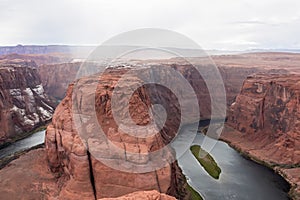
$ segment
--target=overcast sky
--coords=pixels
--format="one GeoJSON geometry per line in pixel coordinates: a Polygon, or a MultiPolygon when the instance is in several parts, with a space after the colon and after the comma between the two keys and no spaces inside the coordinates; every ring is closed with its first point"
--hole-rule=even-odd
{"type": "Polygon", "coordinates": [[[184,34],[206,49],[240,50],[258,48],[300,48],[300,0],[209,0],[205,1],[199,0],[83,0],[0,0],[0,45],[33,44],[67,44],[84,45],[88,44],[97,45],[117,34],[139,28],[160,28],[169,29],[184,34]]]}

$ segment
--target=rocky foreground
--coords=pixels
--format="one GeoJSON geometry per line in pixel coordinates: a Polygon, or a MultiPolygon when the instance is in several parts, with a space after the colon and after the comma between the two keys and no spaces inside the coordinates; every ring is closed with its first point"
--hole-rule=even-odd
{"type": "Polygon", "coordinates": [[[290,194],[294,199],[300,199],[300,195],[299,191],[300,187],[300,74],[288,75],[269,75],[263,74],[261,75],[255,75],[247,78],[243,85],[241,93],[237,97],[235,102],[231,105],[228,117],[228,126],[221,137],[231,145],[251,158],[256,161],[273,168],[291,183],[292,187],[290,194]]]}
{"type": "MultiPolygon", "coordinates": [[[[57,176],[50,171],[47,162],[45,162],[47,158],[46,153],[44,149],[37,149],[25,154],[18,159],[12,162],[5,168],[1,170],[0,177],[1,183],[0,181],[1,194],[0,199],[51,199],[56,199],[63,186],[63,180],[58,178],[57,176]]],[[[113,198],[101,198],[101,200],[159,200],[173,200],[177,198],[160,193],[156,190],[151,191],[142,191],[136,192],[119,197],[113,198]]],[[[89,199],[94,199],[93,197],[89,199]]],[[[81,186],[84,188],[84,185],[81,186]]]]}

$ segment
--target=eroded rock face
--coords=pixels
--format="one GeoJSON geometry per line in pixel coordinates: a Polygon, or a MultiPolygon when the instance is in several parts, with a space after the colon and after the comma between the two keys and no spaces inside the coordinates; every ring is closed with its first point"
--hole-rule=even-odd
{"type": "Polygon", "coordinates": [[[74,63],[68,63],[54,64],[40,65],[38,69],[38,72],[41,78],[41,80],[46,92],[49,96],[53,97],[57,100],[61,100],[65,97],[68,86],[71,83],[76,79],[76,75],[79,68],[82,63],[80,62],[76,62],[74,63]]]}
{"type": "MultiPolygon", "coordinates": [[[[58,107],[54,116],[52,125],[49,126],[47,130],[46,142],[49,164],[53,172],[55,172],[66,175],[69,179],[65,183],[60,194],[60,198],[69,199],[76,198],[79,196],[88,199],[94,196],[97,198],[116,197],[133,192],[143,190],[150,190],[154,189],[164,193],[170,194],[180,199],[187,195],[183,186],[185,181],[180,169],[176,163],[171,164],[165,167],[155,171],[141,174],[134,174],[120,171],[106,166],[96,158],[94,153],[91,149],[95,148],[106,156],[110,154],[107,150],[106,143],[101,142],[93,133],[97,133],[97,128],[93,124],[99,123],[104,131],[107,138],[120,148],[124,149],[128,152],[151,152],[154,150],[159,149],[172,140],[178,128],[180,114],[176,96],[161,86],[145,86],[141,88],[135,93],[131,99],[131,116],[136,123],[141,125],[145,125],[149,123],[149,108],[150,103],[158,103],[164,105],[168,113],[172,113],[166,123],[167,124],[159,134],[146,140],[138,140],[120,131],[112,116],[111,103],[112,92],[121,76],[126,71],[112,70],[100,78],[96,76],[81,79],[79,90],[77,85],[71,85],[68,90],[66,98],[61,103],[58,107]],[[80,127],[85,133],[92,134],[87,140],[81,140],[76,125],[78,121],[74,116],[73,104],[81,108],[81,114],[89,113],[95,108],[97,118],[97,122],[89,122],[80,127]],[[91,90],[93,84],[97,84],[97,90],[91,90]],[[94,105],[89,105],[90,99],[95,99],[94,105]],[[74,86],[77,90],[74,94],[74,86]],[[87,186],[82,189],[82,185],[87,186]]],[[[211,118],[210,113],[210,103],[208,91],[202,78],[185,64],[168,64],[168,66],[181,72],[184,77],[188,80],[197,94],[199,102],[200,112],[202,118],[211,118]]],[[[239,90],[240,84],[247,75],[260,70],[253,68],[233,68],[221,67],[221,74],[225,82],[225,88],[229,95],[229,101],[227,98],[227,104],[231,103],[239,90]],[[236,77],[234,72],[242,75],[236,77]]],[[[194,114],[199,112],[194,109],[189,109],[190,117],[184,119],[184,123],[192,122],[199,119],[194,114]]],[[[118,161],[126,159],[130,162],[135,162],[136,160],[126,154],[116,154],[114,160],[118,161]]],[[[148,73],[142,73],[128,81],[138,82],[144,77],[149,77],[148,73]]],[[[260,94],[263,90],[261,85],[254,89],[260,94]]],[[[122,112],[122,107],[124,100],[119,102],[119,111],[122,112]]],[[[129,116],[124,114],[123,118],[124,124],[129,116]]],[[[167,155],[172,155],[172,150],[164,152],[167,155]]],[[[256,143],[261,145],[257,149],[259,152],[264,144],[256,143]]],[[[144,162],[148,162],[149,158],[145,158],[144,162]]],[[[166,75],[165,82],[169,81],[166,75]]],[[[235,114],[241,114],[237,110],[235,114]]],[[[90,120],[84,118],[81,121],[90,120]]],[[[289,152],[296,152],[294,149],[289,152]]],[[[189,98],[184,101],[189,102],[189,98]]],[[[235,123],[233,118],[230,120],[235,123]]],[[[284,158],[288,159],[289,155],[284,158]]]]}
{"type": "Polygon", "coordinates": [[[257,75],[248,78],[244,83],[242,91],[238,96],[235,103],[231,107],[231,112],[228,118],[228,124],[244,134],[244,137],[247,137],[253,144],[251,152],[266,157],[262,160],[284,165],[292,165],[299,164],[300,160],[300,75],[257,75]]]}
{"type": "Polygon", "coordinates": [[[45,93],[38,74],[35,63],[31,61],[30,62],[18,60],[8,61],[4,60],[0,62],[0,122],[1,126],[0,135],[0,144],[8,141],[16,136],[16,135],[31,131],[41,125],[50,120],[54,111],[50,101],[45,93]]]}
{"type": "Polygon", "coordinates": [[[290,196],[294,199],[300,199],[300,194],[299,189],[300,183],[299,174],[300,152],[300,74],[288,75],[257,75],[248,77],[243,86],[241,93],[237,96],[236,101],[232,104],[228,118],[228,125],[231,127],[227,127],[221,135],[222,139],[254,160],[274,168],[278,172],[291,184],[290,196]]]}
{"type": "MultiPolygon", "coordinates": [[[[86,134],[99,132],[94,124],[100,124],[107,137],[113,144],[130,152],[148,153],[160,149],[170,142],[176,134],[180,127],[181,120],[182,124],[191,123],[203,119],[211,118],[210,96],[204,80],[192,66],[181,64],[164,65],[179,71],[195,91],[199,108],[195,109],[191,98],[183,92],[185,88],[180,84],[180,80],[173,76],[168,76],[167,71],[158,71],[160,77],[164,77],[164,84],[175,85],[180,92],[176,95],[169,89],[157,84],[145,85],[137,90],[132,97],[130,105],[131,115],[123,113],[122,123],[126,124],[130,116],[136,124],[146,125],[150,122],[149,109],[151,104],[159,104],[163,106],[168,114],[165,125],[161,131],[153,137],[138,140],[120,131],[112,115],[111,104],[112,94],[119,80],[128,69],[110,69],[101,77],[95,76],[83,78],[69,87],[66,97],[57,108],[51,125],[47,128],[46,145],[50,166],[53,171],[66,174],[69,178],[59,195],[63,198],[75,198],[79,195],[88,198],[94,195],[98,198],[109,197],[117,197],[129,193],[142,190],[150,190],[155,189],[161,192],[180,198],[188,194],[184,187],[185,179],[176,163],[170,164],[156,171],[141,174],[122,172],[106,166],[95,157],[95,153],[90,149],[98,147],[101,154],[109,153],[97,137],[91,135],[87,141],[82,141],[78,132],[78,120],[74,115],[73,106],[79,104],[82,114],[93,112],[97,112],[97,121],[90,121],[80,126],[86,134]],[[188,115],[181,119],[182,109],[185,109],[188,115]],[[89,105],[92,98],[95,98],[95,106],[89,105]],[[179,105],[178,98],[183,98],[183,105],[179,105]],[[87,185],[86,189],[81,188],[82,184],[87,185]],[[97,84],[96,90],[91,89],[97,84]]],[[[152,75],[146,70],[142,70],[135,76],[129,77],[128,84],[138,82],[152,75]]],[[[132,162],[136,162],[135,158],[128,155],[115,155],[119,160],[126,159],[132,162]]],[[[125,101],[122,97],[116,106],[118,111],[123,112],[125,101]]],[[[231,74],[225,70],[221,72],[226,76],[226,80],[230,80],[231,74]]],[[[172,156],[173,152],[170,148],[163,154],[172,156]]],[[[241,81],[240,77],[229,82],[235,86],[236,81],[241,81]]],[[[150,159],[146,157],[143,161],[147,163],[150,159]]],[[[245,70],[244,76],[252,71],[245,70]]],[[[231,93],[235,93],[239,89],[233,89],[231,93]]],[[[220,114],[220,118],[225,117],[220,114]]],[[[119,96],[124,95],[120,92],[119,96]]]]}
{"type": "MultiPolygon", "coordinates": [[[[65,63],[59,64],[43,65],[39,66],[38,71],[41,77],[42,83],[44,87],[46,92],[50,97],[54,97],[55,100],[62,100],[66,93],[67,88],[69,84],[76,80],[77,73],[83,63],[80,62],[76,63],[65,63]]],[[[209,106],[211,102],[210,96],[205,82],[201,76],[196,70],[189,65],[183,63],[164,64],[164,61],[158,61],[158,63],[163,63],[158,65],[165,66],[178,70],[191,85],[195,91],[196,95],[199,100],[200,112],[202,119],[207,119],[211,118],[211,107],[209,106]]],[[[251,68],[243,67],[245,68],[225,66],[220,66],[219,69],[221,75],[223,79],[227,98],[226,102],[228,106],[234,102],[235,98],[240,91],[243,82],[248,75],[261,71],[256,68],[251,68]]],[[[169,82],[173,82],[175,78],[162,75],[166,79],[170,78],[169,82]]],[[[149,76],[149,74],[139,74],[142,76],[149,76]]],[[[151,63],[147,65],[151,66],[151,63]]]]}
{"type": "Polygon", "coordinates": [[[289,194],[291,198],[296,200],[300,199],[300,167],[296,168],[276,168],[277,173],[278,172],[290,183],[291,187],[289,194]]]}
{"type": "MultiPolygon", "coordinates": [[[[186,181],[176,161],[161,168],[152,171],[141,173],[135,173],[135,168],[129,167],[137,164],[146,167],[156,157],[152,157],[148,153],[158,150],[165,146],[170,139],[162,138],[166,135],[160,132],[146,138],[137,138],[120,131],[118,124],[114,121],[111,108],[112,103],[111,99],[112,93],[117,82],[125,71],[123,70],[111,70],[100,77],[94,76],[80,79],[76,85],[72,84],[69,88],[66,96],[57,108],[53,117],[52,125],[48,126],[46,134],[46,147],[50,169],[54,172],[63,174],[68,177],[59,195],[60,199],[74,199],[78,198],[85,199],[97,198],[116,197],[137,191],[148,190],[156,190],[162,193],[166,193],[176,197],[182,199],[188,196],[188,192],[186,189],[186,181]],[[115,154],[112,160],[111,154],[111,150],[99,135],[99,129],[94,124],[99,123],[107,138],[115,145],[125,151],[125,154],[115,154]],[[80,109],[81,114],[89,114],[95,109],[97,122],[89,121],[89,117],[81,120],[86,121],[79,128],[76,119],[77,110],[73,109],[76,104],[80,109]],[[121,171],[108,166],[99,161],[99,155],[101,159],[108,159],[115,164],[122,164],[125,159],[129,166],[128,169],[133,171],[121,171]],[[137,159],[129,155],[132,153],[138,153],[144,159],[137,159]],[[95,106],[89,105],[91,98],[95,98],[95,106]],[[87,135],[87,140],[83,140],[82,131],[87,135]],[[96,91],[92,88],[96,83],[96,91]]],[[[149,123],[150,119],[149,107],[151,100],[145,87],[140,87],[133,95],[130,100],[130,113],[131,117],[136,124],[145,125],[149,123]]],[[[172,149],[168,148],[162,152],[164,158],[174,157],[172,149]]],[[[129,77],[128,84],[140,81],[138,77],[129,77]]],[[[125,113],[121,113],[123,117],[123,121],[125,124],[130,116],[125,113]]],[[[122,106],[124,105],[121,99],[118,105],[120,109],[116,112],[123,112],[122,106]]],[[[175,136],[175,133],[169,133],[169,137],[175,136]]]]}

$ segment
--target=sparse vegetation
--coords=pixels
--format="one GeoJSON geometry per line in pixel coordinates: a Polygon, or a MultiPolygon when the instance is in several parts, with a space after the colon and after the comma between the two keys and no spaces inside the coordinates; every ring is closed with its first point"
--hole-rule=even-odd
{"type": "Polygon", "coordinates": [[[204,150],[198,145],[194,145],[190,147],[190,149],[192,153],[201,165],[207,172],[209,174],[214,178],[218,180],[221,172],[221,170],[211,155],[204,150]]]}
{"type": "Polygon", "coordinates": [[[186,188],[190,193],[190,195],[189,200],[203,200],[203,199],[197,191],[195,190],[187,183],[186,188]]]}

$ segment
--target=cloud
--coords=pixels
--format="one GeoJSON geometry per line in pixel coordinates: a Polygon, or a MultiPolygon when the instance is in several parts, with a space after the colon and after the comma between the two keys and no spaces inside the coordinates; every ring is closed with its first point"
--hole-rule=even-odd
{"type": "Polygon", "coordinates": [[[234,24],[238,24],[253,25],[264,25],[268,23],[262,21],[256,20],[249,20],[247,21],[237,21],[232,23],[234,24]]]}
{"type": "Polygon", "coordinates": [[[154,0],[150,1],[132,0],[53,0],[49,1],[31,0],[1,0],[0,5],[0,28],[1,36],[0,45],[31,44],[99,44],[113,36],[119,33],[139,28],[164,28],[177,31],[191,38],[207,49],[232,49],[230,50],[253,48],[300,48],[299,30],[300,0],[288,0],[284,1],[278,0],[228,0],[224,1],[220,0],[203,1],[193,0],[154,0]]]}

